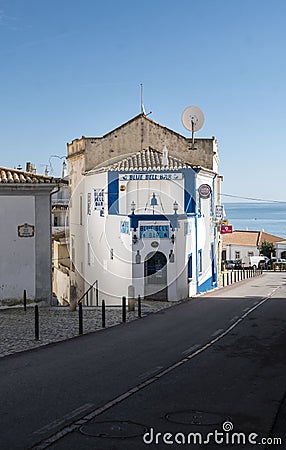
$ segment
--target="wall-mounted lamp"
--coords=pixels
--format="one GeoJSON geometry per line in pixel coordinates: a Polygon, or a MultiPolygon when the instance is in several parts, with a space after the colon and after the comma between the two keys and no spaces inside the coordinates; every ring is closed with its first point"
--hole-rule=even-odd
{"type": "Polygon", "coordinates": [[[174,245],[175,241],[175,236],[173,233],[170,239],[173,245],[174,245]]]}
{"type": "Polygon", "coordinates": [[[113,260],[114,255],[114,251],[112,247],[110,250],[110,259],[113,260]]]}
{"type": "Polygon", "coordinates": [[[178,204],[176,200],[175,200],[173,204],[174,215],[175,214],[177,214],[179,204],[178,206],[178,204]]]}
{"type": "Polygon", "coordinates": [[[138,242],[138,238],[136,234],[134,234],[132,240],[133,240],[133,244],[136,244],[138,242]]]}
{"type": "Polygon", "coordinates": [[[135,213],[136,205],[134,199],[131,203],[131,211],[133,215],[135,213]]]}
{"type": "Polygon", "coordinates": [[[151,199],[151,202],[150,203],[153,209],[153,214],[155,214],[155,208],[157,205],[158,204],[157,201],[155,193],[153,193],[153,195],[151,199]]]}

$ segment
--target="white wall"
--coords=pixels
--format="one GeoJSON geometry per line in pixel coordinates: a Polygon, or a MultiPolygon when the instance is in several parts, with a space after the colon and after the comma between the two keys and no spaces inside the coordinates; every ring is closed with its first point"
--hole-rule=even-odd
{"type": "Polygon", "coordinates": [[[83,244],[77,244],[76,250],[79,254],[78,258],[83,261],[83,270],[86,289],[98,279],[99,297],[99,302],[103,299],[109,304],[118,304],[122,296],[127,296],[127,289],[128,285],[132,284],[132,256],[131,235],[123,234],[120,231],[121,221],[127,221],[126,217],[115,215],[108,215],[107,194],[107,173],[100,173],[86,176],[84,192],[84,225],[83,244]],[[105,194],[104,216],[100,214],[100,209],[94,209],[93,195],[94,189],[99,189],[104,188],[105,194]],[[91,193],[91,205],[90,214],[88,214],[87,203],[88,193],[91,193]]]}
{"type": "Polygon", "coordinates": [[[53,291],[56,295],[58,300],[61,305],[65,306],[70,302],[69,295],[69,277],[67,273],[65,273],[61,270],[56,267],[54,267],[53,274],[53,291]]]}
{"type": "Polygon", "coordinates": [[[249,252],[253,252],[253,256],[259,256],[260,253],[259,250],[256,246],[241,246],[239,245],[229,244],[225,246],[226,254],[226,259],[229,260],[235,260],[236,258],[236,252],[240,252],[240,257],[238,258],[243,260],[241,261],[247,266],[248,266],[250,262],[248,254],[249,252]]]}
{"type": "Polygon", "coordinates": [[[129,181],[124,181],[120,180],[119,183],[120,187],[125,187],[125,191],[119,190],[119,214],[130,214],[131,210],[130,207],[133,200],[136,206],[136,214],[153,214],[153,207],[149,204],[154,193],[157,201],[157,205],[154,209],[155,214],[174,214],[173,205],[175,199],[178,204],[178,214],[184,213],[184,182],[183,178],[178,180],[151,180],[129,181]]]}
{"type": "MultiPolygon", "coordinates": [[[[170,225],[170,238],[140,238],[140,225],[169,225],[169,220],[155,221],[149,217],[147,221],[139,221],[137,231],[130,230],[128,234],[121,231],[121,221],[131,224],[128,216],[131,212],[130,205],[133,199],[136,204],[136,213],[152,214],[153,210],[149,206],[151,197],[154,191],[158,202],[158,207],[154,212],[162,214],[174,214],[173,205],[175,199],[179,205],[179,214],[183,213],[184,199],[183,178],[178,181],[166,181],[150,180],[131,181],[125,182],[125,190],[120,190],[122,180],[119,181],[119,203],[120,215],[108,215],[107,195],[108,189],[108,178],[105,172],[99,173],[91,172],[85,176],[84,181],[77,189],[72,202],[73,207],[70,216],[70,232],[75,244],[75,257],[74,261],[76,268],[82,275],[84,279],[84,291],[98,279],[99,297],[99,303],[103,299],[109,304],[119,304],[122,296],[128,296],[128,286],[132,285],[135,289],[135,298],[139,295],[143,297],[145,292],[144,277],[144,261],[151,252],[160,251],[167,257],[167,271],[168,301],[174,301],[195,294],[197,290],[197,281],[200,285],[212,278],[211,245],[215,240],[212,216],[212,199],[200,199],[200,217],[191,216],[186,219],[182,217],[178,222],[178,226],[173,232],[170,225]],[[104,189],[104,208],[96,208],[94,204],[94,189],[104,189]],[[197,275],[197,250],[201,250],[203,259],[203,272],[197,275]],[[188,280],[188,254],[192,254],[192,280],[188,280]],[[174,262],[169,261],[170,250],[174,252],[174,262]],[[138,250],[141,258],[141,263],[136,263],[136,256],[138,250]],[[135,244],[132,239],[135,233],[139,239],[135,244]],[[170,239],[173,233],[175,238],[174,245],[170,239]],[[158,242],[158,248],[151,245],[154,241],[158,242]],[[82,208],[78,202],[82,195],[82,208]],[[81,207],[83,217],[79,220],[81,207]]],[[[213,176],[205,172],[198,175],[197,186],[206,182],[212,186],[213,176]]]]}
{"type": "Polygon", "coordinates": [[[28,299],[35,299],[35,237],[20,238],[18,235],[18,226],[27,223],[31,225],[35,225],[35,200],[33,196],[8,196],[1,196],[0,221],[1,225],[0,242],[1,253],[0,264],[0,300],[6,299],[16,299],[18,300],[23,298],[23,290],[26,289],[28,299]]]}
{"type": "MultiPolygon", "coordinates": [[[[212,276],[212,266],[211,245],[215,240],[215,228],[213,220],[213,193],[208,199],[200,198],[198,193],[197,195],[197,199],[200,215],[197,220],[197,251],[202,253],[202,272],[198,274],[198,279],[199,285],[201,285],[209,280],[212,276]]],[[[198,173],[197,182],[197,190],[201,184],[208,184],[213,191],[213,174],[208,174],[203,171],[198,173]]],[[[214,246],[214,251],[216,250],[216,246],[214,246]]]]}

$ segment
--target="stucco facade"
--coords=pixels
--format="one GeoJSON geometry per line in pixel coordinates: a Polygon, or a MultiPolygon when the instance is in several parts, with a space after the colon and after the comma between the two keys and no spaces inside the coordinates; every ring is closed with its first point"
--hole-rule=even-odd
{"type": "MultiPolygon", "coordinates": [[[[128,157],[87,172],[73,193],[70,218],[71,251],[77,292],[80,285],[76,274],[81,276],[81,292],[76,294],[77,299],[96,282],[100,292],[99,299],[104,298],[107,304],[120,304],[122,296],[137,296],[175,301],[217,287],[217,259],[218,235],[214,220],[214,194],[216,173],[207,169],[195,167],[166,153],[148,149],[138,152],[128,157]],[[209,193],[205,198],[200,193],[200,186],[207,186],[209,193]]],[[[96,298],[94,288],[89,291],[88,305],[95,304],[96,298]]]]}
{"type": "Polygon", "coordinates": [[[23,293],[26,289],[28,299],[33,300],[51,302],[52,288],[51,247],[51,193],[56,189],[58,181],[52,178],[12,169],[0,168],[0,218],[1,226],[0,245],[1,249],[0,270],[0,299],[2,303],[19,301],[23,299],[23,293]]]}
{"type": "Polygon", "coordinates": [[[236,230],[231,234],[227,234],[223,235],[222,258],[224,260],[235,260],[239,259],[247,268],[250,264],[250,256],[259,256],[261,246],[264,241],[274,244],[284,240],[283,238],[261,231],[236,230]]]}
{"type": "MultiPolygon", "coordinates": [[[[72,260],[76,259],[79,251],[76,242],[83,242],[85,231],[79,221],[79,211],[83,206],[85,201],[84,184],[85,173],[106,164],[106,160],[111,164],[129,155],[133,155],[149,148],[162,151],[164,146],[168,146],[169,156],[185,161],[194,167],[202,167],[213,174],[213,203],[220,203],[218,195],[221,179],[218,175],[218,166],[219,162],[217,142],[215,138],[195,138],[195,144],[196,150],[192,150],[192,140],[177,133],[148,118],[144,114],[140,114],[122,125],[101,137],[82,137],[67,144],[69,171],[70,201],[70,223],[74,222],[70,230],[70,251],[72,260]]],[[[83,260],[77,264],[73,264],[71,274],[71,298],[79,298],[86,291],[86,283],[83,274],[83,260]]],[[[219,251],[220,241],[217,235],[215,253],[217,260],[221,252],[219,251]]]]}

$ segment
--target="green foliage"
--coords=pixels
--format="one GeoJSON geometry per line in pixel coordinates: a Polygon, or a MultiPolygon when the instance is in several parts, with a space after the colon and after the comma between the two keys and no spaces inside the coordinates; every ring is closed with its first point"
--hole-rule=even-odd
{"type": "Polygon", "coordinates": [[[269,241],[264,240],[261,245],[260,250],[260,254],[265,256],[269,258],[270,259],[275,253],[275,249],[273,243],[267,242],[269,241]]]}

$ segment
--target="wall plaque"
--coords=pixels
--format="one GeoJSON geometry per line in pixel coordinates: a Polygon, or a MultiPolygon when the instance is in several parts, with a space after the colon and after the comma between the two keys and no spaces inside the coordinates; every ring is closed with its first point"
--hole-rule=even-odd
{"type": "Polygon", "coordinates": [[[34,231],[35,227],[34,226],[27,223],[22,224],[24,225],[19,225],[18,228],[18,236],[21,237],[33,237],[34,235],[34,231]]]}

